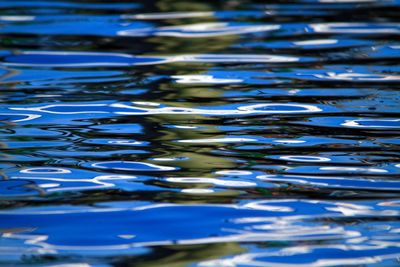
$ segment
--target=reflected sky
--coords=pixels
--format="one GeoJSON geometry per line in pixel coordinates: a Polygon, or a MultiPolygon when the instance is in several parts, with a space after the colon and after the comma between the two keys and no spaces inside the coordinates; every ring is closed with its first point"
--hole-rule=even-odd
{"type": "Polygon", "coordinates": [[[357,267],[398,266],[400,257],[399,236],[400,191],[399,129],[400,125],[398,88],[400,83],[399,54],[399,1],[382,0],[204,1],[163,0],[149,1],[116,1],[64,0],[0,1],[0,262],[6,266],[110,267],[131,266],[222,266],[226,267],[259,266],[353,266],[357,267]]]}

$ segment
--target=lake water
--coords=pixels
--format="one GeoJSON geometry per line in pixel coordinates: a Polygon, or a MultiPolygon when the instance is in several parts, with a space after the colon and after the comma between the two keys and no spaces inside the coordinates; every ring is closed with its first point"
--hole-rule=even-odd
{"type": "Polygon", "coordinates": [[[0,2],[0,177],[0,266],[88,267],[121,266],[215,267],[254,266],[280,267],[285,266],[400,266],[400,109],[400,65],[400,0],[324,0],[258,1],[248,0],[202,1],[161,0],[147,1],[4,1],[0,2]]]}

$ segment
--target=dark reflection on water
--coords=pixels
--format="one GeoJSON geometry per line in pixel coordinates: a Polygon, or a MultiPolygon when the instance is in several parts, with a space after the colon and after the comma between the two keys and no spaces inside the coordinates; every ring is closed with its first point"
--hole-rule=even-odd
{"type": "Polygon", "coordinates": [[[9,266],[383,266],[398,266],[400,254],[400,170],[399,143],[400,123],[398,90],[400,85],[399,0],[195,1],[50,1],[0,1],[0,168],[0,265],[9,266]]]}

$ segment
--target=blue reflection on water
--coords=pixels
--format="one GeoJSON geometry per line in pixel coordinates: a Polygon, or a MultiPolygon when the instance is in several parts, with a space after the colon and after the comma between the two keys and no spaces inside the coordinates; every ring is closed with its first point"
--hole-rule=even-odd
{"type": "Polygon", "coordinates": [[[397,20],[400,1],[350,0],[307,0],[262,2],[258,1],[136,1],[0,1],[0,206],[0,261],[7,266],[222,266],[397,266],[400,255],[399,226],[399,102],[398,89],[400,78],[398,62],[400,25],[397,20]]]}

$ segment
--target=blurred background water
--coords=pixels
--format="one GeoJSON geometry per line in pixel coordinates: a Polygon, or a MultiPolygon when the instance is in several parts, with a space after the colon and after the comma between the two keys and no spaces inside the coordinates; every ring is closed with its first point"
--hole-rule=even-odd
{"type": "Polygon", "coordinates": [[[245,0],[205,1],[194,0],[114,1],[2,0],[0,4],[0,168],[0,266],[67,266],[71,267],[104,266],[269,266],[400,266],[400,166],[399,149],[400,117],[399,112],[400,0],[315,0],[267,1],[245,0]]]}

